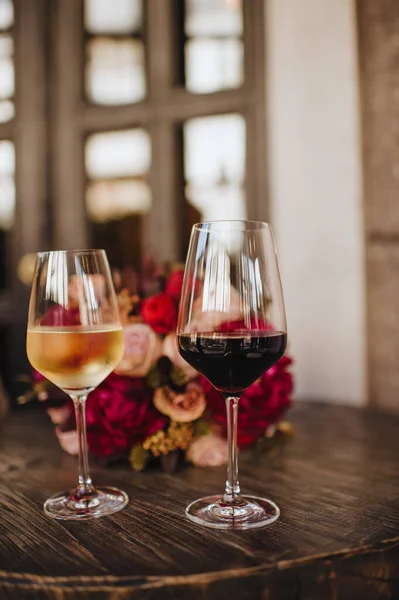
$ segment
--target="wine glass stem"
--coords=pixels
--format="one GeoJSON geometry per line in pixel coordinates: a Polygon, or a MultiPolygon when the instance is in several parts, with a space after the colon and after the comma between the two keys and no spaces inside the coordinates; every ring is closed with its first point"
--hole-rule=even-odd
{"type": "Polygon", "coordinates": [[[227,421],[228,435],[228,458],[227,479],[223,498],[223,502],[228,503],[236,502],[240,497],[240,488],[238,478],[238,459],[237,436],[237,428],[238,410],[239,396],[227,396],[226,399],[227,421]]]}
{"type": "Polygon", "coordinates": [[[80,496],[93,495],[95,492],[89,472],[87,443],[86,426],[86,406],[87,394],[76,396],[71,395],[74,404],[79,445],[79,473],[77,493],[80,496]]]}

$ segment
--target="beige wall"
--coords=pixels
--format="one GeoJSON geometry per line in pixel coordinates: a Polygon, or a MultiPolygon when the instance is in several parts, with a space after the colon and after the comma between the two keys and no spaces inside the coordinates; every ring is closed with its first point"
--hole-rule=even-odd
{"type": "Polygon", "coordinates": [[[268,135],[271,213],[281,265],[287,308],[290,345],[296,360],[297,397],[350,403],[360,405],[366,401],[366,367],[364,254],[361,182],[356,25],[354,0],[265,0],[267,20],[268,94],[268,135]]]}

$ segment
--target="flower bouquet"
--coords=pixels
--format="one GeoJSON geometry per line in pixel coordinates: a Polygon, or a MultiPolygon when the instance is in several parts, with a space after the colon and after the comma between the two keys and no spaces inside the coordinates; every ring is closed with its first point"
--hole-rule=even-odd
{"type": "MultiPolygon", "coordinates": [[[[179,268],[171,271],[167,276],[161,272],[156,279],[158,290],[150,295],[138,294],[122,289],[118,295],[119,306],[125,341],[124,355],[119,365],[89,396],[87,402],[87,438],[90,452],[110,460],[127,457],[135,470],[143,470],[148,463],[158,460],[166,471],[173,471],[183,459],[200,466],[215,466],[227,462],[226,415],[224,398],[210,383],[182,359],[178,351],[175,331],[178,305],[183,281],[183,270],[179,268]]],[[[242,394],[239,406],[238,445],[240,449],[245,449],[262,440],[269,439],[278,431],[278,421],[290,405],[293,382],[289,367],[291,359],[286,355],[242,394]]],[[[51,419],[56,426],[56,434],[63,449],[71,454],[78,454],[78,438],[75,426],[73,406],[69,398],[35,372],[35,389],[40,400],[44,401],[51,419]]]]}

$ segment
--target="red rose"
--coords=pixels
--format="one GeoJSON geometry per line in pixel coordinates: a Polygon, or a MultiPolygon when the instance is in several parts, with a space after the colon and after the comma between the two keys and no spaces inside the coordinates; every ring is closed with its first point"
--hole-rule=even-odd
{"type": "Polygon", "coordinates": [[[176,325],[176,309],[174,301],[169,294],[165,292],[162,292],[144,300],[143,300],[141,308],[141,315],[146,323],[152,327],[156,333],[162,334],[166,334],[175,329],[176,325]]]}
{"type": "MultiPolygon", "coordinates": [[[[290,395],[293,388],[293,382],[291,373],[285,369],[293,362],[285,355],[257,381],[242,393],[239,405],[238,428],[237,435],[239,448],[244,448],[248,447],[264,434],[267,427],[280,419],[282,415],[291,405],[290,395]]],[[[227,423],[225,402],[224,397],[202,376],[201,383],[207,397],[207,407],[213,421],[220,425],[225,435],[227,431],[227,423]]]]}
{"type": "Polygon", "coordinates": [[[96,454],[104,456],[115,454],[125,454],[135,444],[143,440],[165,426],[167,418],[156,410],[152,402],[153,391],[147,387],[142,379],[125,377],[112,374],[90,394],[87,401],[87,434],[89,450],[96,454]]]}
{"type": "Polygon", "coordinates": [[[177,302],[179,302],[182,290],[183,281],[184,275],[184,270],[174,270],[169,276],[166,282],[166,286],[165,290],[167,294],[168,294],[177,302]]]}

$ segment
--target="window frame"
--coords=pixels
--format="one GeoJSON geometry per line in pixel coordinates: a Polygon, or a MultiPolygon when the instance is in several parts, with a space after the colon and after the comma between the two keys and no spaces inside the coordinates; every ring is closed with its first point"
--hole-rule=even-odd
{"type": "Polygon", "coordinates": [[[149,176],[154,207],[145,219],[149,247],[153,248],[160,260],[175,261],[183,258],[180,240],[182,233],[182,200],[184,196],[182,126],[189,118],[232,113],[242,114],[246,122],[246,200],[249,219],[267,220],[268,214],[267,204],[265,50],[265,18],[263,0],[243,1],[244,23],[244,82],[241,87],[207,94],[193,94],[177,83],[181,77],[181,60],[177,60],[178,54],[178,40],[182,40],[182,0],[148,0],[144,2],[145,42],[148,93],[145,99],[135,104],[120,106],[104,106],[89,104],[84,97],[84,41],[86,37],[83,20],[84,0],[48,0],[55,5],[50,29],[54,79],[52,90],[53,119],[51,127],[54,156],[52,179],[53,196],[54,246],[61,248],[86,247],[89,242],[89,229],[85,206],[84,140],[92,133],[138,127],[146,127],[151,137],[152,158],[149,176]]]}

